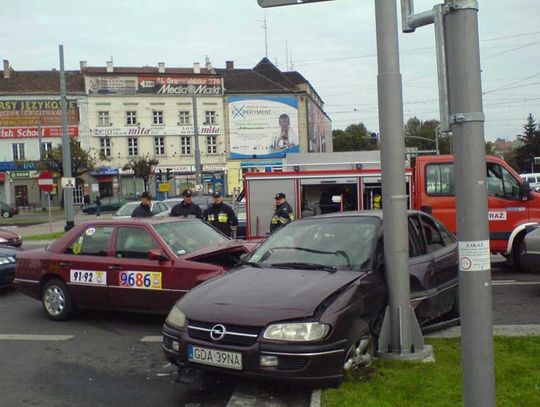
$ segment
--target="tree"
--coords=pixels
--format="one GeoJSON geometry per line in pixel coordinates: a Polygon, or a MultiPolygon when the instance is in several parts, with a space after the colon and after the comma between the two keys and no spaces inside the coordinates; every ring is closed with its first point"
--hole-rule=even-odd
{"type": "MultiPolygon", "coordinates": [[[[71,162],[71,174],[68,175],[72,177],[77,177],[86,173],[87,172],[92,170],[95,166],[95,160],[89,151],[82,149],[78,141],[72,139],[70,140],[71,162]]],[[[62,147],[61,143],[57,146],[44,153],[38,164],[38,169],[43,170],[47,170],[59,173],[64,178],[62,147]]]]}
{"type": "Polygon", "coordinates": [[[372,150],[378,149],[377,144],[373,142],[371,135],[372,133],[367,129],[363,123],[350,125],[344,130],[335,130],[332,132],[333,142],[333,148],[335,152],[353,151],[372,150]]]}
{"type": "Polygon", "coordinates": [[[518,166],[521,172],[527,172],[531,170],[534,172],[534,157],[540,157],[540,130],[532,114],[529,114],[526,122],[523,127],[523,133],[519,137],[524,144],[517,151],[515,157],[518,166]]]}
{"type": "MultiPolygon", "coordinates": [[[[422,121],[416,117],[414,117],[409,119],[405,125],[404,131],[405,135],[405,146],[409,148],[414,147],[420,150],[436,150],[437,146],[436,140],[436,136],[440,122],[436,120],[432,120],[422,121]]],[[[450,153],[450,138],[446,135],[440,135],[437,141],[440,154],[445,154],[450,153]]]]}
{"type": "Polygon", "coordinates": [[[147,157],[139,157],[133,160],[126,164],[123,168],[124,171],[128,170],[132,170],[135,176],[143,179],[144,185],[144,190],[146,193],[149,189],[149,180],[154,171],[154,167],[158,164],[158,160],[147,157]]]}

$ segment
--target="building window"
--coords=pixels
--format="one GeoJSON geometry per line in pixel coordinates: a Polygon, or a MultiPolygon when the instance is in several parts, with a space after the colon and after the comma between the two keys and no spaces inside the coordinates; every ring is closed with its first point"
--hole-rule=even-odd
{"type": "Polygon", "coordinates": [[[13,145],[12,143],[13,153],[13,157],[14,161],[20,161],[25,160],[25,154],[24,143],[14,143],[13,145]]]}
{"type": "Polygon", "coordinates": [[[162,125],[164,124],[163,115],[163,111],[153,111],[153,124],[156,125],[162,125]]]}
{"type": "Polygon", "coordinates": [[[104,157],[111,157],[111,145],[110,138],[106,137],[100,139],[100,154],[104,157]]]}
{"type": "Polygon", "coordinates": [[[40,158],[45,158],[49,156],[50,152],[52,149],[52,143],[50,142],[45,142],[41,143],[41,154],[40,158]]]}
{"type": "Polygon", "coordinates": [[[162,156],[160,155],[165,155],[165,146],[164,137],[155,137],[154,139],[155,151],[155,155],[162,156]]]}
{"type": "Polygon", "coordinates": [[[126,114],[126,125],[137,125],[136,111],[127,111],[126,114]]]}
{"type": "Polygon", "coordinates": [[[138,147],[138,139],[136,138],[128,138],[128,156],[136,156],[139,154],[138,147]]]}
{"type": "Polygon", "coordinates": [[[189,125],[190,123],[190,112],[188,111],[180,111],[179,114],[179,125],[189,125]]]}
{"type": "Polygon", "coordinates": [[[107,111],[99,111],[98,114],[98,125],[101,126],[109,126],[110,124],[109,112],[107,111]]]}
{"type": "Polygon", "coordinates": [[[217,154],[217,136],[207,136],[207,154],[217,154]]]}
{"type": "Polygon", "coordinates": [[[206,111],[205,114],[205,124],[216,124],[216,116],[217,116],[215,111],[206,111]]]}
{"type": "Polygon", "coordinates": [[[191,137],[181,137],[181,154],[183,155],[187,155],[191,154],[191,137]]]}

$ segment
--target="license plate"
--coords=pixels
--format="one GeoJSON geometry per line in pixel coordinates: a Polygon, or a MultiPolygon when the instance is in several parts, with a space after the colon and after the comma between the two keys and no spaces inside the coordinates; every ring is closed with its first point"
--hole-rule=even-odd
{"type": "Polygon", "coordinates": [[[232,352],[219,350],[200,347],[192,345],[189,344],[187,352],[189,361],[198,363],[231,369],[240,370],[242,369],[242,354],[237,352],[232,352]]]}

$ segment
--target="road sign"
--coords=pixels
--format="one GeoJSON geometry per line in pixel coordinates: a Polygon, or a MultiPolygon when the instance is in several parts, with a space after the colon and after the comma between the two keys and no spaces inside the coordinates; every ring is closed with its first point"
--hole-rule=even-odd
{"type": "Polygon", "coordinates": [[[49,172],[42,172],[39,176],[37,181],[39,189],[42,191],[50,193],[52,192],[54,183],[52,174],[49,172]]]}
{"type": "Polygon", "coordinates": [[[62,177],[61,181],[62,187],[62,188],[67,189],[71,188],[71,189],[75,188],[75,178],[73,177],[62,177]]]}
{"type": "Polygon", "coordinates": [[[169,192],[170,190],[170,185],[167,181],[167,183],[160,183],[159,186],[159,192],[169,192]]]}

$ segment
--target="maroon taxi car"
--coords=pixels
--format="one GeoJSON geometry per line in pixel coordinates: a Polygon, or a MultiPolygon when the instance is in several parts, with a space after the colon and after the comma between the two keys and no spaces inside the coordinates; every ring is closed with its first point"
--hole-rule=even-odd
{"type": "MultiPolygon", "coordinates": [[[[373,360],[376,337],[380,334],[382,316],[387,304],[383,247],[383,227],[382,211],[351,212],[306,218],[288,224],[271,235],[256,249],[249,254],[243,265],[222,276],[205,282],[180,299],[172,309],[163,327],[163,347],[166,358],[181,368],[201,368],[259,379],[272,379],[321,385],[336,384],[342,380],[345,372],[370,365],[373,360]]],[[[421,325],[457,312],[458,260],[456,239],[439,221],[424,213],[413,211],[408,214],[409,268],[412,306],[421,325]]]]}
{"type": "Polygon", "coordinates": [[[18,256],[15,277],[15,286],[25,294],[42,301],[45,313],[53,320],[65,320],[78,308],[93,308],[148,312],[167,313],[175,302],[193,287],[211,277],[229,270],[250,247],[247,242],[233,241],[198,219],[169,219],[162,220],[144,219],[113,220],[89,222],[78,226],[46,248],[21,252],[18,256]]]}

